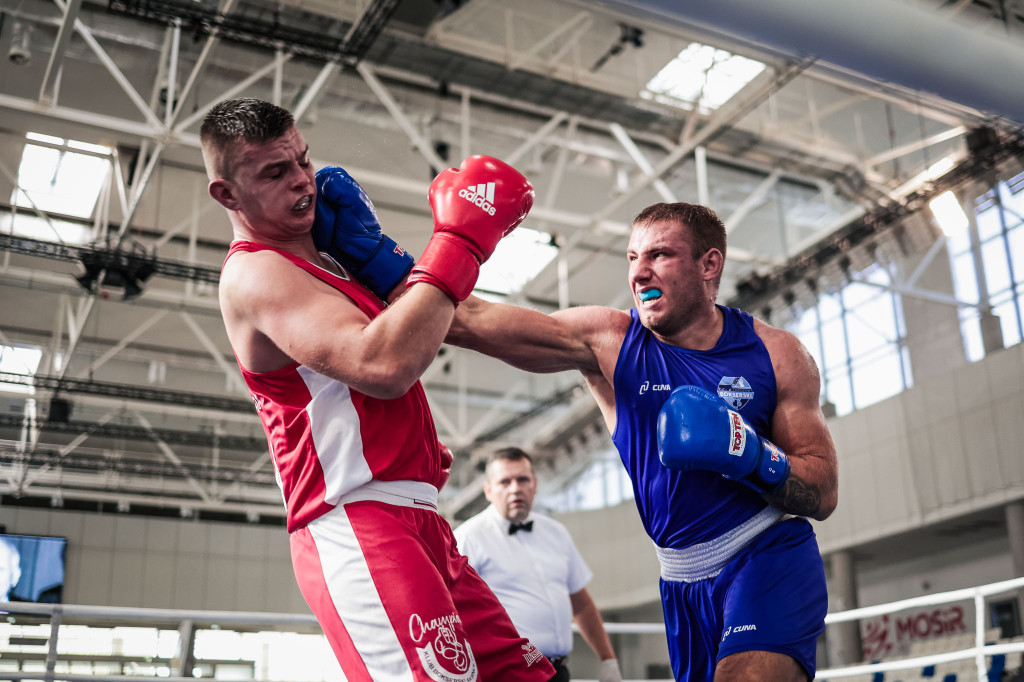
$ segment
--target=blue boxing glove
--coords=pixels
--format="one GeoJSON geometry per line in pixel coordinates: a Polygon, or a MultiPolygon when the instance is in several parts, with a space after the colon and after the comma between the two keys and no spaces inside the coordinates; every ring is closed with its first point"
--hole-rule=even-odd
{"type": "Polygon", "coordinates": [[[386,300],[388,295],[409,272],[415,260],[393,240],[383,234],[373,204],[357,182],[342,167],[328,166],[316,172],[317,198],[312,236],[317,249],[325,252],[340,263],[345,269],[382,300],[386,300]]]}
{"type": "Polygon", "coordinates": [[[716,395],[700,387],[688,385],[674,389],[660,411],[657,422],[659,457],[666,467],[678,470],[711,470],[744,484],[760,493],[776,493],[789,476],[790,464],[787,456],[772,442],[756,434],[743,418],[716,395]]]}

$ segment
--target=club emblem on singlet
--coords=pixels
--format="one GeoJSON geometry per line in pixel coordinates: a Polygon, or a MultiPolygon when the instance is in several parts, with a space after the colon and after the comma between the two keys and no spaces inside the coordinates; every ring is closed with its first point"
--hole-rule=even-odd
{"type": "Polygon", "coordinates": [[[451,614],[425,621],[417,614],[413,614],[409,621],[409,635],[417,645],[417,652],[424,670],[431,679],[440,682],[476,682],[478,675],[477,665],[468,641],[459,641],[455,625],[462,623],[458,614],[451,614]]]}
{"type": "Polygon", "coordinates": [[[745,378],[741,377],[735,377],[723,376],[720,380],[717,388],[717,392],[720,397],[728,403],[730,407],[739,410],[754,397],[754,392],[745,378]]]}

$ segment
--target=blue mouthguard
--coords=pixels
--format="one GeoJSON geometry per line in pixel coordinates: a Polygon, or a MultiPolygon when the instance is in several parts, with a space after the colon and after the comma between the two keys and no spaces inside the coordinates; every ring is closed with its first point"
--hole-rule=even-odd
{"type": "Polygon", "coordinates": [[[646,301],[655,298],[662,297],[662,292],[658,289],[650,289],[645,291],[638,293],[638,297],[640,301],[646,301]]]}

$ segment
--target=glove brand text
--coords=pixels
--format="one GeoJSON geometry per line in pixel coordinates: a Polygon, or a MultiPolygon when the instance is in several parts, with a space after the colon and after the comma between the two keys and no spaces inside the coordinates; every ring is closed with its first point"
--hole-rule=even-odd
{"type": "Polygon", "coordinates": [[[495,215],[496,211],[492,204],[486,200],[485,196],[471,192],[465,188],[459,191],[458,195],[479,207],[491,216],[495,215]]]}
{"type": "Polygon", "coordinates": [[[743,421],[739,414],[731,410],[728,411],[730,421],[731,435],[730,441],[729,454],[737,456],[741,455],[745,448],[746,432],[743,421]]]}

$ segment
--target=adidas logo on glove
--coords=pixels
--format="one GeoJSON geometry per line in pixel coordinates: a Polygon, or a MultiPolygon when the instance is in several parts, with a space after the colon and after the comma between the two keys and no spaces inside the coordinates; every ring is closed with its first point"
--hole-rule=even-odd
{"type": "Polygon", "coordinates": [[[458,195],[463,198],[479,207],[491,216],[494,216],[496,212],[493,206],[495,189],[495,183],[489,182],[467,187],[459,191],[458,195]]]}

